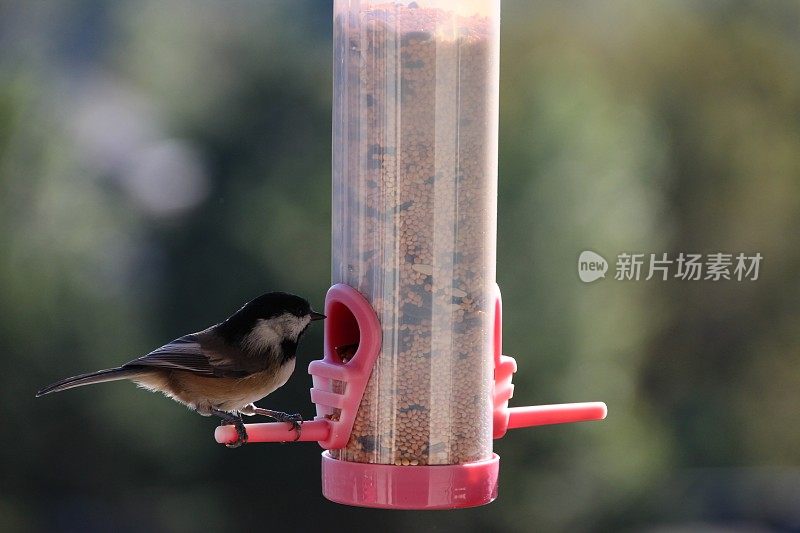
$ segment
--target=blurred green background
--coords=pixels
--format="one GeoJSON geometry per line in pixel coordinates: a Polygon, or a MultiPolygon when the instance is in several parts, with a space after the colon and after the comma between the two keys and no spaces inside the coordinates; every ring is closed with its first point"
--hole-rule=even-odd
{"type": "MultiPolygon", "coordinates": [[[[230,451],[213,443],[214,422],[126,383],[107,384],[34,400],[38,388],[65,376],[122,363],[184,333],[212,324],[255,295],[274,288],[304,294],[320,307],[330,280],[331,4],[319,1],[0,1],[0,405],[4,427],[0,458],[0,531],[384,530],[491,531],[800,531],[800,4],[794,1],[504,1],[502,24],[498,281],[505,297],[505,351],[520,362],[513,405],[604,399],[611,410],[606,422],[512,431],[495,445],[502,458],[500,499],[487,507],[454,512],[393,512],[346,508],[321,497],[317,445],[254,445],[230,451]],[[614,259],[619,252],[759,252],[765,257],[757,282],[617,281],[579,282],[576,257],[587,248],[614,259]]],[[[312,415],[305,364],[321,352],[321,327],[305,338],[295,379],[268,399],[269,406],[312,415]]]]}

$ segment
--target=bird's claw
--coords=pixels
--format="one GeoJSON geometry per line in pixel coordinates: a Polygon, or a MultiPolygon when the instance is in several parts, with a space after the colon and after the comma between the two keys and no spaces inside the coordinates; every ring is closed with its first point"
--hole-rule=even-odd
{"type": "Polygon", "coordinates": [[[293,414],[289,414],[284,412],[261,408],[253,407],[252,412],[255,414],[269,417],[279,422],[287,422],[291,424],[291,428],[297,433],[294,441],[300,440],[303,419],[301,414],[297,413],[293,414]]]}
{"type": "Polygon", "coordinates": [[[291,424],[296,434],[294,441],[296,441],[300,439],[303,421],[302,417],[299,413],[290,415],[290,420],[288,420],[291,424]]]}
{"type": "Polygon", "coordinates": [[[224,419],[220,421],[220,426],[233,426],[237,433],[237,438],[234,442],[225,443],[225,446],[229,448],[237,448],[248,442],[248,435],[245,427],[241,420],[224,419]]]}
{"type": "Polygon", "coordinates": [[[233,424],[236,430],[237,434],[237,440],[225,444],[226,447],[231,448],[237,448],[245,444],[248,440],[248,435],[246,429],[243,424],[233,424]]]}
{"type": "Polygon", "coordinates": [[[293,414],[288,414],[284,413],[284,416],[278,421],[286,422],[290,423],[292,428],[296,433],[294,441],[298,441],[300,439],[303,419],[301,414],[297,413],[293,414]]]}

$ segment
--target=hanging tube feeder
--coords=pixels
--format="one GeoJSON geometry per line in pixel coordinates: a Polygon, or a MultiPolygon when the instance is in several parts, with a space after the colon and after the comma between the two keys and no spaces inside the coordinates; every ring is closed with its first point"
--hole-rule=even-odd
{"type": "MultiPolygon", "coordinates": [[[[388,2],[334,0],[334,39],[332,287],[326,296],[324,358],[309,364],[317,418],[303,423],[300,441],[317,441],[325,450],[322,455],[323,494],[330,500],[351,505],[403,509],[443,509],[475,506],[491,502],[497,495],[499,457],[492,451],[492,441],[514,428],[604,419],[607,407],[600,402],[508,408],[516,362],[502,353],[501,298],[495,280],[497,208],[497,146],[499,38],[499,0],[388,2]]],[[[249,442],[292,442],[297,435],[287,423],[247,424],[249,442]]],[[[237,439],[232,427],[218,427],[215,439],[222,443],[237,439]]]]}

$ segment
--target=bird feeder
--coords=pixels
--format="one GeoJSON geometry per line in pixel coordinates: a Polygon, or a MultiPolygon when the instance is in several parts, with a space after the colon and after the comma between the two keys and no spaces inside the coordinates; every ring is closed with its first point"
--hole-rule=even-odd
{"type": "MultiPolygon", "coordinates": [[[[605,418],[606,406],[601,402],[508,408],[516,362],[501,352],[501,298],[495,282],[499,47],[499,0],[386,2],[362,0],[334,0],[333,184],[332,287],[326,296],[324,358],[309,365],[317,417],[304,423],[299,441],[318,441],[325,450],[322,455],[323,494],[333,501],[351,505],[404,509],[435,509],[467,507],[490,503],[497,495],[499,458],[492,450],[493,439],[502,437],[508,429],[605,418]]],[[[292,441],[296,435],[286,423],[247,424],[249,442],[292,441]]],[[[217,430],[218,442],[236,440],[231,426],[217,430]]]]}

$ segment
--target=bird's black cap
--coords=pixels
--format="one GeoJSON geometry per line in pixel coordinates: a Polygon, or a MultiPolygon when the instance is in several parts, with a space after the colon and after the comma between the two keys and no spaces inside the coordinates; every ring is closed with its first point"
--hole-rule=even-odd
{"type": "Polygon", "coordinates": [[[258,319],[268,319],[286,313],[290,313],[300,317],[316,313],[312,310],[308,301],[301,297],[293,294],[282,292],[271,292],[262,295],[252,300],[243,306],[236,314],[244,313],[250,315],[258,319]]]}
{"type": "Polygon", "coordinates": [[[262,295],[248,302],[226,320],[217,326],[218,331],[227,337],[232,338],[240,337],[250,332],[258,320],[273,318],[288,313],[292,314],[298,317],[311,316],[311,320],[318,320],[326,317],[313,310],[308,301],[299,296],[283,292],[271,292],[262,295]]]}

